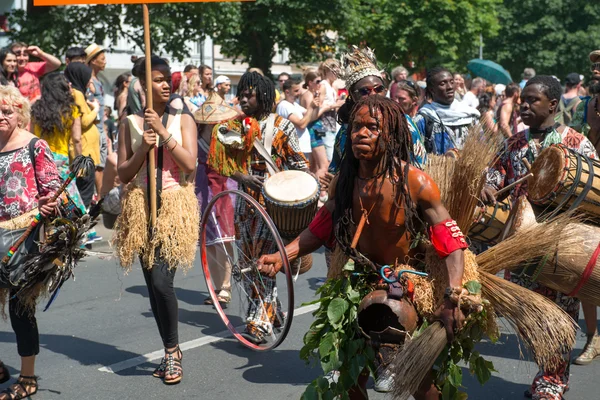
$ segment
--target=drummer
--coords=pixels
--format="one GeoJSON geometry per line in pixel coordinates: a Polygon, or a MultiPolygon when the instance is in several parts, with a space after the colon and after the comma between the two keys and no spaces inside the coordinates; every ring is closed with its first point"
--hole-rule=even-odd
{"type": "MultiPolygon", "coordinates": [[[[273,82],[256,72],[246,72],[240,79],[238,86],[239,100],[241,108],[245,115],[257,120],[260,128],[260,141],[271,159],[279,170],[302,170],[308,172],[308,162],[302,152],[294,125],[288,120],[270,111],[274,109],[275,101],[275,88],[273,82]]],[[[273,174],[272,167],[266,163],[264,158],[255,147],[251,153],[251,160],[247,174],[237,171],[231,177],[239,182],[240,189],[252,195],[263,204],[260,191],[266,177],[273,174]]],[[[250,321],[247,326],[244,335],[247,339],[258,344],[262,343],[264,332],[260,331],[260,320],[264,321],[263,308],[250,310],[248,317],[250,321]]],[[[277,250],[276,244],[272,243],[261,250],[263,254],[271,254],[277,250]]],[[[262,283],[261,287],[274,288],[275,282],[271,278],[262,277],[263,281],[272,281],[262,283]]],[[[271,298],[274,293],[260,293],[265,298],[271,298]]],[[[252,231],[269,233],[268,229],[259,230],[255,227],[252,231]]],[[[244,229],[243,222],[241,226],[237,224],[239,229],[244,229]]],[[[259,243],[261,238],[254,238],[259,243]]],[[[272,322],[273,316],[269,316],[272,322]]],[[[236,216],[240,214],[236,211],[236,216]]]]}
{"type": "MultiPolygon", "coordinates": [[[[529,128],[506,139],[501,155],[488,172],[487,183],[482,192],[481,197],[487,203],[495,203],[510,195],[514,198],[527,194],[527,182],[520,183],[499,198],[495,197],[495,192],[514,182],[528,173],[524,158],[531,164],[542,150],[553,144],[561,144],[589,158],[598,158],[594,147],[588,139],[571,128],[556,123],[554,119],[562,92],[561,84],[552,76],[536,76],[529,80],[521,94],[520,114],[523,121],[529,128]]],[[[560,400],[569,382],[569,355],[566,356],[562,364],[556,371],[542,370],[536,375],[530,389],[525,392],[525,396],[535,399],[543,399],[560,400]]],[[[579,300],[550,289],[526,277],[511,273],[511,281],[541,294],[554,301],[577,322],[579,314],[579,300]]]]}

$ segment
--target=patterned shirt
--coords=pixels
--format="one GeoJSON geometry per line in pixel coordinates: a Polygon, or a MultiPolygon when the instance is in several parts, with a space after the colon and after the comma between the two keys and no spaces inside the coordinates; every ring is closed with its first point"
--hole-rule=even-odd
{"type": "MultiPolygon", "coordinates": [[[[561,144],[589,158],[597,159],[598,157],[594,147],[590,141],[582,135],[571,128],[565,127],[561,134],[555,129],[549,133],[540,141],[541,150],[533,142],[527,129],[505,140],[504,150],[493,166],[488,170],[487,177],[487,184],[498,190],[512,183],[528,173],[528,171],[522,160],[526,158],[528,162],[532,164],[541,151],[553,144],[561,144]]],[[[526,194],[527,186],[527,182],[524,182],[516,186],[510,191],[514,198],[526,194]]],[[[508,197],[508,193],[505,194],[502,198],[508,197]]]]}
{"type": "Polygon", "coordinates": [[[38,206],[38,197],[47,196],[55,192],[60,186],[60,179],[58,171],[48,144],[43,140],[38,140],[34,145],[35,170],[30,156],[29,145],[15,150],[0,153],[0,221],[10,220],[30,211],[38,206]]]}
{"type": "MultiPolygon", "coordinates": [[[[272,158],[276,166],[281,170],[298,170],[308,168],[308,161],[303,154],[300,148],[295,126],[288,120],[280,116],[275,114],[274,129],[275,131],[273,135],[271,152],[272,158]]],[[[252,175],[264,176],[267,170],[265,162],[255,149],[252,153],[251,170],[252,175]]],[[[259,121],[261,132],[261,139],[264,145],[265,132],[267,125],[268,118],[259,121]]]]}

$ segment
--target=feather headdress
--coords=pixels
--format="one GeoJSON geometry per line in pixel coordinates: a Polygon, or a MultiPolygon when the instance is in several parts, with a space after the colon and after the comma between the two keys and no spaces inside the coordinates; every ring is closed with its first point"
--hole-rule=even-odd
{"type": "Polygon", "coordinates": [[[350,90],[353,85],[360,80],[368,76],[376,76],[380,78],[382,77],[382,71],[377,68],[377,63],[374,51],[367,47],[360,50],[357,46],[352,46],[352,52],[348,53],[342,54],[339,64],[334,65],[333,63],[328,66],[336,75],[339,79],[345,80],[346,89],[350,90]]]}

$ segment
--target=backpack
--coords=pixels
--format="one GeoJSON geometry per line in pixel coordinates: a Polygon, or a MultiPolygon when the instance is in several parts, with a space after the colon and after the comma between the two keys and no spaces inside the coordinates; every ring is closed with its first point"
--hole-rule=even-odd
{"type": "Polygon", "coordinates": [[[563,96],[562,95],[559,104],[558,111],[555,117],[555,121],[563,125],[569,125],[574,115],[577,105],[581,102],[581,98],[577,97],[570,100],[567,106],[563,96]]]}

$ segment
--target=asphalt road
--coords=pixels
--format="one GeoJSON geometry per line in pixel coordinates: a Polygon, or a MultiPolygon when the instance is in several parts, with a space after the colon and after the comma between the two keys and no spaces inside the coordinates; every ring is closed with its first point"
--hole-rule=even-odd
{"type": "MultiPolygon", "coordinates": [[[[139,266],[125,276],[115,260],[92,257],[77,268],[76,280],[67,283],[55,303],[47,313],[38,312],[42,348],[37,363],[37,373],[41,378],[37,399],[205,399],[209,400],[234,399],[299,399],[306,385],[320,374],[319,367],[305,364],[298,356],[304,334],[311,322],[311,312],[295,316],[290,334],[280,347],[267,353],[257,353],[243,347],[230,338],[219,338],[225,329],[212,307],[201,304],[208,295],[199,264],[185,276],[179,272],[176,281],[179,302],[180,340],[184,348],[184,380],[177,386],[167,386],[150,375],[161,355],[161,342],[150,310],[147,292],[139,266]]],[[[493,361],[498,371],[483,388],[465,371],[464,383],[470,399],[519,399],[537,370],[534,364],[521,360],[514,335],[506,332],[498,345],[483,343],[479,350],[493,361]]],[[[600,383],[596,378],[600,372],[600,361],[586,367],[573,366],[571,386],[567,399],[600,399],[600,383]]],[[[324,275],[324,257],[318,253],[313,269],[299,278],[295,288],[297,309],[313,298],[318,278],[324,275]]],[[[9,367],[11,374],[18,374],[19,363],[13,331],[6,320],[0,326],[0,357],[9,367]]],[[[376,393],[371,389],[369,393],[371,399],[385,399],[385,395],[376,393]]],[[[578,349],[582,347],[584,338],[579,334],[578,349]]]]}

